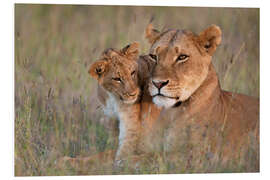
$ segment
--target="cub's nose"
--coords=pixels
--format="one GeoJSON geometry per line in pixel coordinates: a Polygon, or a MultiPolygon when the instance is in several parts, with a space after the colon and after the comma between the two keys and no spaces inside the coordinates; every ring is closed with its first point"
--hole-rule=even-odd
{"type": "Polygon", "coordinates": [[[169,80],[165,81],[159,80],[152,80],[152,82],[156,88],[157,87],[159,89],[160,89],[165,86],[169,83],[169,80]]]}

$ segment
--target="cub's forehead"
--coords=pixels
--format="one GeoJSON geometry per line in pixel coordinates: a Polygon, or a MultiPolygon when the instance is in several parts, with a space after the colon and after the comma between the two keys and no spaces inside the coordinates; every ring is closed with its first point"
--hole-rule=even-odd
{"type": "Polygon", "coordinates": [[[161,34],[159,38],[152,46],[150,50],[151,55],[152,54],[156,54],[158,49],[160,52],[160,50],[165,49],[171,47],[177,47],[181,48],[187,46],[188,46],[191,44],[193,44],[192,37],[194,37],[194,35],[192,32],[184,30],[169,30],[162,33],[161,34]]]}
{"type": "Polygon", "coordinates": [[[100,59],[104,60],[108,62],[109,62],[109,64],[115,68],[125,68],[129,66],[131,66],[132,67],[136,65],[136,61],[131,60],[123,54],[118,50],[111,48],[108,49],[104,51],[103,52],[100,59]]]}
{"type": "Polygon", "coordinates": [[[111,64],[111,71],[115,72],[124,73],[134,70],[137,66],[137,65],[136,61],[131,61],[127,59],[123,58],[118,58],[120,59],[116,58],[118,59],[113,59],[110,64],[111,64]]]}

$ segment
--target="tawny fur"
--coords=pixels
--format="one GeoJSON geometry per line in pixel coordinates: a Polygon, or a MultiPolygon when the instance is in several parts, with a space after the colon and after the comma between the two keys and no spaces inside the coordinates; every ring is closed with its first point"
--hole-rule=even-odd
{"type": "Polygon", "coordinates": [[[89,71],[90,75],[95,78],[98,82],[98,93],[97,95],[99,100],[103,106],[104,114],[110,117],[116,117],[119,121],[120,128],[119,141],[119,145],[116,156],[116,161],[118,161],[126,158],[130,155],[134,154],[135,147],[137,143],[138,135],[140,131],[139,121],[140,107],[139,101],[140,95],[139,79],[137,75],[138,73],[138,66],[137,62],[138,50],[138,43],[134,43],[127,46],[121,50],[109,49],[104,52],[101,59],[92,64],[89,71]]]}
{"type": "Polygon", "coordinates": [[[148,92],[148,87],[147,87],[150,74],[154,63],[148,55],[140,56],[138,58],[138,43],[134,43],[127,46],[121,50],[111,49],[105,50],[100,59],[94,62],[89,69],[89,74],[98,81],[93,100],[98,100],[103,110],[104,114],[107,119],[115,118],[119,120],[119,145],[115,154],[110,151],[100,153],[102,154],[106,154],[106,158],[96,159],[100,157],[99,155],[82,158],[69,158],[65,157],[59,162],[69,162],[69,164],[76,168],[76,164],[80,162],[84,163],[88,161],[101,163],[110,164],[110,161],[115,161],[117,166],[123,161],[127,160],[131,163],[131,167],[133,168],[139,156],[137,156],[139,152],[139,140],[149,133],[149,131],[145,131],[153,126],[153,122],[157,119],[159,113],[155,113],[154,117],[152,112],[156,111],[157,107],[152,102],[148,92]],[[144,113],[143,119],[140,112],[144,112],[143,108],[147,108],[148,113],[144,113]],[[120,78],[122,82],[115,81],[114,78],[120,78]],[[136,96],[129,96],[135,92],[136,96]]]}
{"type": "MultiPolygon", "coordinates": [[[[259,155],[259,99],[235,93],[225,91],[221,89],[218,78],[211,60],[214,53],[217,47],[221,42],[221,29],[215,25],[209,27],[198,35],[186,30],[171,30],[157,34],[158,30],[151,30],[153,25],[149,25],[146,30],[146,36],[151,43],[150,54],[156,55],[157,59],[149,84],[149,92],[158,106],[165,107],[162,111],[160,117],[155,122],[154,132],[149,136],[150,141],[157,143],[148,151],[164,151],[173,154],[173,152],[179,152],[185,143],[190,143],[190,152],[200,151],[204,151],[202,155],[220,153],[222,162],[238,157],[243,159],[245,154],[248,150],[248,145],[250,145],[250,141],[254,141],[256,152],[255,154],[259,155]],[[162,96],[156,96],[157,90],[152,81],[156,81],[169,82],[159,90],[162,96]],[[207,152],[200,147],[201,142],[206,142],[209,146],[207,152]],[[182,54],[189,56],[182,61],[175,61],[182,54]],[[183,104],[174,107],[180,100],[183,104]],[[174,97],[173,99],[167,97],[174,97]]],[[[257,158],[255,164],[259,164],[259,158],[257,158]]],[[[258,165],[253,170],[258,172],[258,165]]],[[[150,144],[146,141],[145,144],[150,144]]]]}
{"type": "MultiPolygon", "coordinates": [[[[229,160],[236,158],[243,160],[244,155],[248,150],[251,140],[255,147],[255,154],[259,155],[259,99],[235,93],[223,91],[220,87],[219,80],[211,60],[216,49],[221,42],[221,31],[219,27],[213,25],[197,35],[189,31],[173,29],[161,33],[150,25],[146,29],[146,38],[150,41],[151,47],[149,53],[156,56],[158,58],[150,60],[150,56],[145,56],[138,61],[138,77],[140,80],[137,85],[142,91],[140,101],[128,106],[124,104],[118,100],[117,105],[118,116],[120,115],[124,124],[130,126],[131,132],[136,132],[136,141],[128,138],[126,145],[122,145],[122,148],[137,155],[136,159],[144,160],[147,157],[154,157],[156,153],[166,155],[169,161],[175,161],[185,155],[187,167],[192,159],[196,161],[205,156],[210,159],[214,159],[217,153],[220,157],[222,162],[225,163],[229,160]],[[162,97],[157,95],[157,90],[153,82],[168,81],[167,85],[161,88],[162,97]],[[177,62],[176,59],[182,54],[188,55],[187,59],[177,62]]],[[[105,90],[99,95],[105,106],[108,98],[109,97],[105,90]]],[[[259,158],[255,157],[255,167],[251,170],[258,171],[259,167],[259,158]]],[[[101,87],[105,79],[99,77],[99,83],[101,87]]],[[[114,156],[109,153],[111,158],[105,160],[110,161],[114,156]]]]}
{"type": "MultiPolygon", "coordinates": [[[[137,153],[138,148],[137,147],[139,143],[138,141],[141,136],[142,138],[142,129],[146,129],[145,124],[141,125],[141,109],[145,107],[141,107],[141,97],[144,93],[141,91],[147,91],[148,87],[144,87],[147,83],[153,63],[149,56],[142,56],[138,57],[138,43],[133,43],[120,50],[110,49],[104,52],[100,60],[97,61],[91,65],[89,72],[91,76],[97,79],[98,85],[97,97],[102,105],[105,114],[109,117],[116,117],[119,121],[119,146],[116,155],[116,161],[124,160],[128,159],[137,153]]],[[[148,122],[146,126],[151,126],[148,122]]],[[[144,99],[147,96],[143,95],[144,99]]]]}

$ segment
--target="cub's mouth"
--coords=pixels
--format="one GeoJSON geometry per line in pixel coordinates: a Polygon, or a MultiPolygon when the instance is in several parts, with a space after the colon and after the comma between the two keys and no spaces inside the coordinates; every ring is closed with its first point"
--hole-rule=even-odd
{"type": "Polygon", "coordinates": [[[125,97],[123,95],[119,95],[121,101],[126,104],[135,104],[133,103],[137,102],[138,98],[139,100],[141,95],[140,91],[137,92],[132,94],[129,95],[131,96],[125,97]]]}
{"type": "Polygon", "coordinates": [[[127,104],[134,104],[138,99],[138,97],[134,97],[136,98],[123,100],[124,103],[127,104]]]}

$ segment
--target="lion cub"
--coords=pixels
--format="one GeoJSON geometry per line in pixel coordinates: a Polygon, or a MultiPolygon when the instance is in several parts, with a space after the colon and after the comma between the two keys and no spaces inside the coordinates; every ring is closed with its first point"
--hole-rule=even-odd
{"type": "Polygon", "coordinates": [[[98,81],[98,88],[97,95],[99,100],[103,106],[103,109],[106,116],[111,117],[116,117],[119,121],[120,126],[119,141],[119,146],[116,155],[116,163],[120,163],[124,159],[135,153],[137,141],[139,139],[140,129],[140,102],[141,88],[146,78],[145,74],[147,68],[146,57],[142,57],[138,58],[138,50],[139,44],[135,42],[127,46],[120,50],[110,48],[103,52],[101,58],[92,64],[89,70],[89,74],[98,81]]]}

